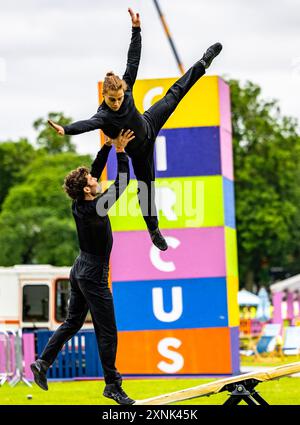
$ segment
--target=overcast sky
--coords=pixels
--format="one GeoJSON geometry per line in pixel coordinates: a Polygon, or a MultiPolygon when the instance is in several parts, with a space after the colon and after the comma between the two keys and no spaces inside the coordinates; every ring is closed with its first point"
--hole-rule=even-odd
{"type": "MultiPolygon", "coordinates": [[[[87,118],[94,114],[98,106],[97,93],[97,81],[102,79],[108,70],[113,70],[118,74],[123,74],[130,37],[131,22],[127,10],[128,5],[140,12],[142,23],[143,48],[138,78],[179,77],[179,72],[152,0],[0,0],[0,140],[28,137],[32,142],[36,136],[31,124],[38,117],[47,115],[48,111],[62,111],[75,120],[87,118]]],[[[225,48],[208,71],[209,75],[226,75],[244,81],[248,79],[262,86],[264,98],[278,98],[283,113],[300,119],[299,99],[300,95],[300,0],[159,0],[179,54],[186,69],[198,59],[210,44],[220,40],[225,48]]],[[[81,153],[95,153],[99,145],[98,131],[72,138],[81,153]]]]}

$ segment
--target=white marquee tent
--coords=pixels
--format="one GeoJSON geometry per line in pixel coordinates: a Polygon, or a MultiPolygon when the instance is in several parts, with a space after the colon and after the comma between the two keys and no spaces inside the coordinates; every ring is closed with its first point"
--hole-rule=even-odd
{"type": "Polygon", "coordinates": [[[259,304],[260,300],[260,298],[256,295],[244,289],[243,289],[238,292],[238,304],[241,306],[256,306],[259,304]]]}
{"type": "Polygon", "coordinates": [[[272,284],[270,287],[272,293],[279,292],[286,290],[290,291],[290,292],[298,290],[300,291],[300,273],[296,275],[276,283],[272,284]]]}

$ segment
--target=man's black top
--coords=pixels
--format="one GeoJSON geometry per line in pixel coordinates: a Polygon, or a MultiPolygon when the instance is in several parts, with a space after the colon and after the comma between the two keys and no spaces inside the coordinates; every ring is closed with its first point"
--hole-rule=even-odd
{"type": "Polygon", "coordinates": [[[105,134],[112,138],[116,138],[122,129],[129,129],[134,132],[135,138],[130,143],[130,151],[134,151],[138,147],[140,142],[152,137],[151,126],[147,118],[138,111],[135,105],[132,93],[133,86],[136,79],[141,53],[141,31],[140,27],[132,27],[132,36],[127,58],[127,66],[123,77],[128,87],[124,94],[124,99],[119,111],[114,111],[109,108],[104,101],[99,107],[96,114],[87,120],[78,121],[64,127],[65,134],[70,135],[74,135],[79,134],[97,129],[102,129],[105,134]]]}
{"type": "MultiPolygon", "coordinates": [[[[102,194],[93,200],[75,200],[72,204],[72,211],[76,224],[80,249],[85,252],[95,255],[103,257],[108,261],[111,252],[113,240],[111,226],[107,212],[125,190],[129,182],[129,173],[128,158],[125,153],[117,153],[118,173],[115,182],[102,194]]],[[[91,175],[99,179],[106,164],[111,147],[104,145],[97,155],[91,167],[91,175]]]]}

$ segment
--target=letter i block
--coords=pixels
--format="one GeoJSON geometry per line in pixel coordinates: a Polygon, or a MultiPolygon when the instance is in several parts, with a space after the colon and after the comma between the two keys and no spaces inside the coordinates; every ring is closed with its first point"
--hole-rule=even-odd
{"type": "MultiPolygon", "coordinates": [[[[233,180],[230,98],[228,85],[218,76],[202,77],[181,101],[175,111],[168,120],[157,138],[155,146],[156,168],[156,177],[164,177],[199,176],[222,175],[233,180]]],[[[134,87],[134,96],[136,105],[141,112],[147,109],[164,95],[168,89],[176,80],[172,79],[160,79],[156,80],[143,80],[137,81],[134,87]]],[[[107,173],[107,179],[114,179],[116,170],[116,161],[115,156],[111,155],[108,162],[107,173]]],[[[131,167],[131,178],[135,177],[131,167]]]]}

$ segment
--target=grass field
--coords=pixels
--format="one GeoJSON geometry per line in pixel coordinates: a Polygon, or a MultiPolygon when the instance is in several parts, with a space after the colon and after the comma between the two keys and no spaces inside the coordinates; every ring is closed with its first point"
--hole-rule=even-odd
{"type": "MultiPolygon", "coordinates": [[[[0,387],[0,405],[47,405],[107,405],[116,403],[102,396],[104,385],[102,380],[94,381],[71,381],[59,382],[49,381],[49,392],[42,391],[35,384],[30,388],[21,383],[12,389],[7,383],[2,387],[0,387]],[[28,394],[32,395],[32,399],[27,398],[28,394]]],[[[167,379],[125,379],[123,386],[130,397],[137,399],[142,399],[210,382],[215,379],[185,379],[181,378],[173,379],[169,378],[167,379]]],[[[300,377],[285,377],[278,380],[270,381],[259,384],[257,390],[268,403],[274,405],[300,405],[300,377]]],[[[227,391],[213,396],[184,401],[176,404],[209,405],[221,405],[228,397],[227,391]]],[[[296,358],[287,358],[283,360],[277,358],[273,359],[263,359],[254,362],[252,358],[242,358],[242,365],[255,366],[268,366],[272,367],[285,363],[289,363],[300,360],[296,358]]]]}
{"type": "MultiPolygon", "coordinates": [[[[31,405],[29,404],[40,405],[103,405],[116,404],[112,401],[102,396],[104,385],[103,381],[79,381],[75,382],[50,382],[48,392],[41,391],[35,384],[31,389],[27,387],[23,384],[19,384],[13,388],[6,384],[0,389],[0,405],[31,405]],[[28,394],[32,394],[32,399],[27,399],[28,394]]],[[[123,387],[130,396],[136,399],[141,399],[190,387],[212,381],[207,379],[151,379],[147,380],[128,380],[124,382],[123,387]]],[[[259,385],[258,390],[261,395],[269,404],[276,405],[300,405],[300,378],[291,378],[287,377],[282,379],[270,382],[266,382],[259,385]]],[[[184,401],[176,404],[215,405],[223,404],[227,397],[227,393],[224,392],[213,396],[184,401]]]]}

